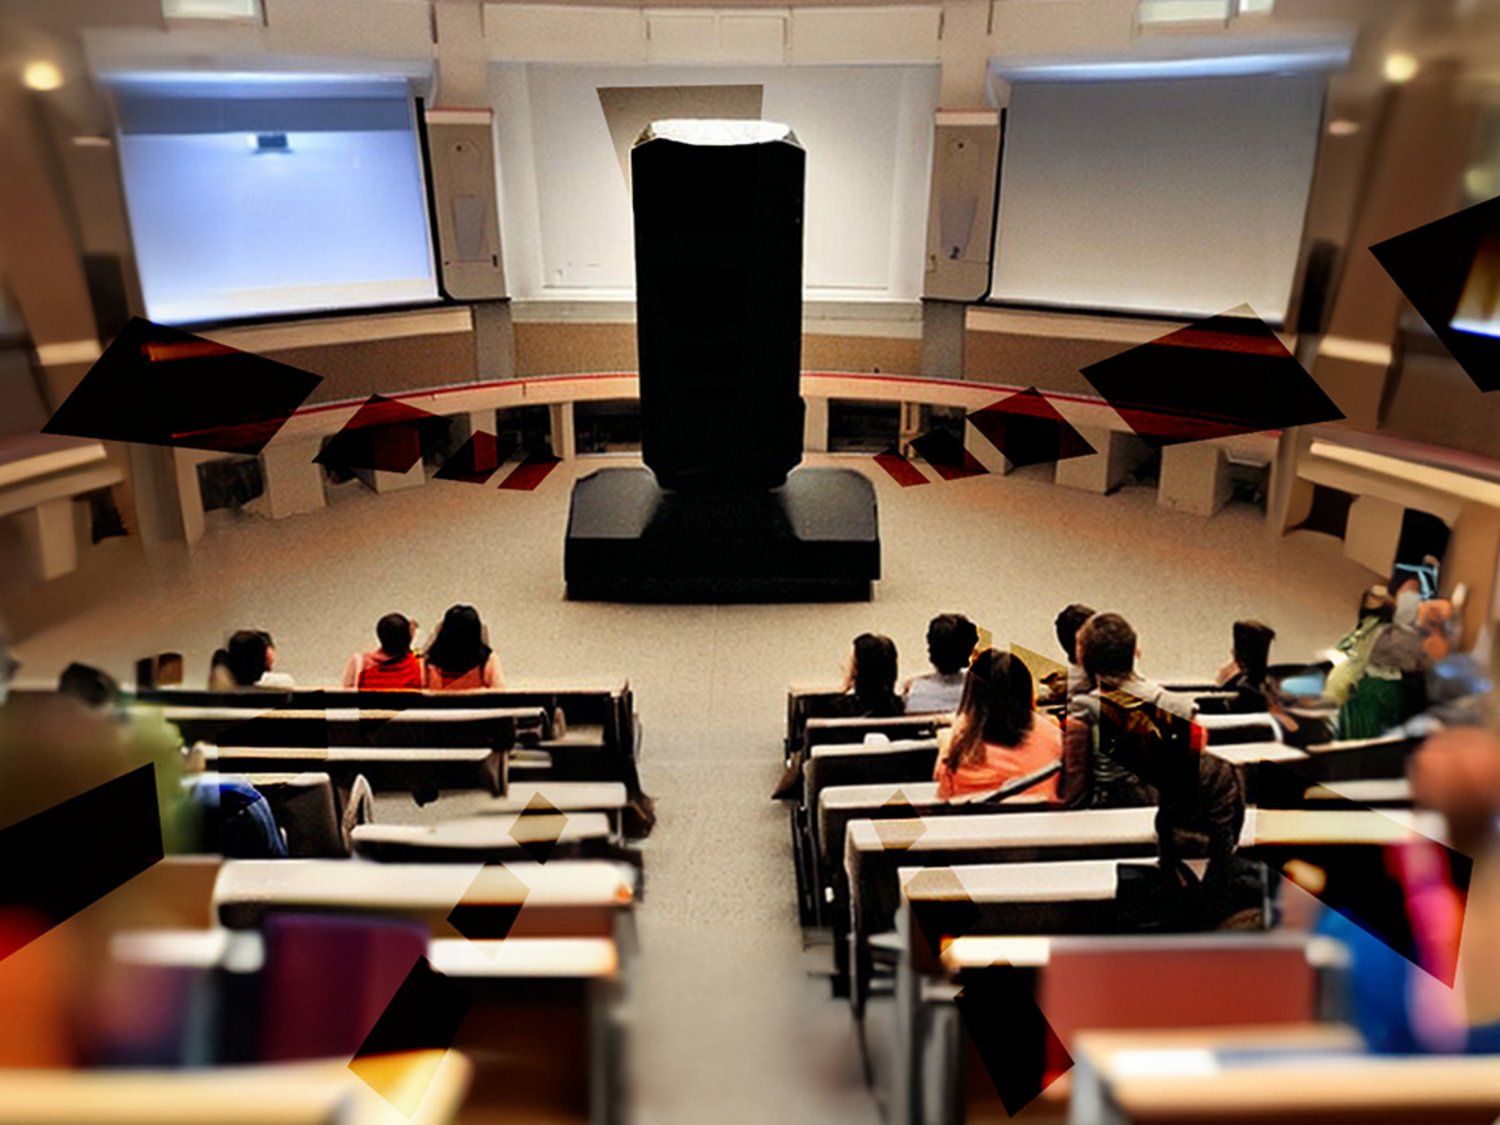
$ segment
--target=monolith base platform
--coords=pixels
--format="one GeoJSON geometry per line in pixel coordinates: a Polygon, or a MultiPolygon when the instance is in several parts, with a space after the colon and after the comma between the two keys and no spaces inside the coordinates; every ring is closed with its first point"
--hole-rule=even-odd
{"type": "Polygon", "coordinates": [[[772,602],[868,600],[881,571],[877,504],[873,485],[864,475],[849,469],[803,469],[792,471],[783,487],[768,491],[693,493],[663,491],[648,469],[601,469],[577,481],[572,494],[565,549],[565,577],[569,599],[650,602],[772,602]]]}

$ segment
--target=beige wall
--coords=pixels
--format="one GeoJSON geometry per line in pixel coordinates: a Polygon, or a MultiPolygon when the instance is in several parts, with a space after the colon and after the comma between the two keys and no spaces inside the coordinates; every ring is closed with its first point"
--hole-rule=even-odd
{"type": "MultiPolygon", "coordinates": [[[[638,369],[633,323],[519,322],[515,326],[517,375],[524,376],[569,373],[633,372],[638,369]]],[[[921,368],[921,339],[911,338],[807,334],[803,336],[802,365],[805,370],[816,370],[916,374],[921,368]]]]}

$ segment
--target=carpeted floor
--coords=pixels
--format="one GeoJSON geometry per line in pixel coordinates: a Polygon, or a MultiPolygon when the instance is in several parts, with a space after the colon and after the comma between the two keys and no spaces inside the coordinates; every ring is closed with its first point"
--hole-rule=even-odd
{"type": "Polygon", "coordinates": [[[46,682],[72,659],[97,664],[128,680],[135,657],[167,649],[187,654],[189,683],[202,683],[211,651],[235,627],[264,627],[276,637],[282,669],[304,686],[335,683],[350,652],[374,646],[373,622],[389,610],[416,615],[425,632],[451,602],[471,601],[487,621],[510,683],[631,681],[645,727],[643,781],[658,801],[659,824],[646,849],[650,896],[640,912],[642,951],[632,1002],[631,1074],[637,1122],[875,1122],[878,1108],[865,1090],[848,1009],[805,971],[794,904],[785,813],[766,798],[779,769],[786,687],[836,681],[850,638],[865,630],[888,633],[901,650],[903,675],[924,671],[925,622],[938,611],[965,612],[996,638],[1053,653],[1052,615],[1072,600],[1123,612],[1140,631],[1144,671],[1161,678],[1208,678],[1227,658],[1232,620],[1255,616],[1278,629],[1274,659],[1294,660],[1330,646],[1352,623],[1359,590],[1375,577],[1343,558],[1338,542],[1312,532],[1271,539],[1258,512],[1233,505],[1211,520],[1159,510],[1148,488],[1102,497],[1061,490],[1035,472],[900,489],[866,458],[825,458],[808,462],[863,465],[876,481],[881,506],[885,574],[873,603],[805,606],[630,606],[563,602],[561,567],[568,494],[575,471],[630,462],[589,460],[563,465],[533,494],[442,482],[382,497],[343,487],[327,511],[275,523],[250,516],[220,522],[194,551],[168,547],[146,555],[131,541],[106,541],[50,600],[65,600],[72,616],[27,636],[16,646],[23,682],[46,682]]]}

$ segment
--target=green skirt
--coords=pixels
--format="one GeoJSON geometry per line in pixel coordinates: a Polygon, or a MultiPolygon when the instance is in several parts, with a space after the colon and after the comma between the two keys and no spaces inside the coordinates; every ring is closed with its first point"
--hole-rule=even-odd
{"type": "Polygon", "coordinates": [[[1365,675],[1355,687],[1338,715],[1337,738],[1341,740],[1378,737],[1404,721],[1404,689],[1401,681],[1365,675]]]}

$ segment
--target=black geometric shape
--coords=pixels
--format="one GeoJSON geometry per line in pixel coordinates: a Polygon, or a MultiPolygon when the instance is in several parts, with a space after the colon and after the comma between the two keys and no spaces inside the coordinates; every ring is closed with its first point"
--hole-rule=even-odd
{"type": "Polygon", "coordinates": [[[1343,490],[1315,483],[1308,513],[1299,523],[1289,528],[1288,531],[1303,529],[1325,533],[1342,539],[1346,533],[1349,515],[1355,496],[1343,490]]]}
{"type": "Polygon", "coordinates": [[[515,452],[518,443],[514,435],[501,438],[483,431],[476,431],[434,474],[435,478],[485,485],[503,463],[515,452]]]}
{"type": "Polygon", "coordinates": [[[433,968],[426,957],[421,957],[415,963],[355,1054],[351,1067],[367,1056],[422,1050],[445,1050],[450,1047],[470,1006],[470,997],[461,986],[433,968]]]}
{"type": "Polygon", "coordinates": [[[1470,207],[1369,247],[1373,254],[1403,294],[1477,387],[1485,393],[1500,388],[1500,329],[1495,322],[1500,316],[1496,293],[1500,293],[1500,196],[1470,207]]]}
{"type": "Polygon", "coordinates": [[[548,449],[544,448],[531,451],[527,457],[506,476],[498,487],[505,490],[531,491],[540,485],[550,473],[561,461],[548,449]]]}
{"type": "Polygon", "coordinates": [[[1231,315],[1232,310],[1197,322],[1083,368],[1082,374],[1148,446],[1155,447],[1337,420],[1345,416],[1263,322],[1253,315],[1231,315]]]}
{"type": "Polygon", "coordinates": [[[640,376],[642,458],[664,488],[672,490],[773,488],[781,485],[802,456],[804,407],[800,394],[804,183],[807,156],[790,128],[762,123],[690,123],[649,126],[630,152],[637,292],[637,342],[640,376]]]}
{"type": "MultiPolygon", "coordinates": [[[[1473,859],[1438,841],[1419,837],[1400,843],[1321,846],[1290,844],[1254,844],[1252,853],[1390,949],[1451,989],[1454,985],[1459,952],[1458,945],[1473,869],[1473,859]],[[1413,858],[1419,868],[1438,871],[1453,890],[1459,917],[1451,936],[1429,933],[1425,928],[1430,918],[1423,902],[1415,901],[1404,875],[1413,858]],[[1316,876],[1311,886],[1307,874],[1316,876]]],[[[1282,792],[1300,792],[1311,783],[1305,775],[1317,764],[1261,762],[1256,765],[1266,784],[1282,792]]],[[[1330,793],[1319,806],[1337,812],[1357,812],[1384,817],[1384,811],[1330,793]]]]}
{"type": "Polygon", "coordinates": [[[1014,1117],[1073,1065],[1072,1057],[1038,1006],[1030,972],[1013,966],[998,964],[966,979],[954,1003],[991,1081],[1008,1115],[1014,1117]],[[1054,1072],[1048,1074],[1049,1060],[1053,1060],[1054,1072]]]}
{"type": "Polygon", "coordinates": [[[928,477],[902,455],[897,447],[893,446],[875,456],[874,460],[881,467],[903,488],[931,483],[928,477]]]}
{"type": "Polygon", "coordinates": [[[1031,387],[967,415],[968,419],[1015,468],[1095,454],[1096,450],[1036,388],[1031,387]]]}
{"type": "Polygon", "coordinates": [[[526,807],[516,818],[508,834],[536,863],[546,863],[555,849],[568,819],[538,791],[533,796],[526,807]]]}
{"type": "Polygon", "coordinates": [[[963,442],[949,430],[930,430],[909,442],[913,448],[946,482],[985,474],[989,471],[964,448],[963,442]]]}
{"type": "Polygon", "coordinates": [[[13,916],[14,924],[0,929],[0,960],[113,891],[164,857],[154,767],[150,763],[0,830],[0,910],[13,916]]]}
{"type": "Polygon", "coordinates": [[[925,941],[934,959],[941,958],[942,939],[965,936],[983,918],[979,908],[969,897],[952,869],[930,868],[917,873],[906,886],[907,892],[920,892],[924,897],[918,900],[910,900],[911,912],[917,931],[925,941]]]}
{"type": "Polygon", "coordinates": [[[331,438],[313,461],[332,468],[381,471],[400,474],[407,472],[443,439],[452,423],[451,419],[439,416],[377,394],[370,397],[340,431],[331,438]]]}
{"type": "Polygon", "coordinates": [[[45,433],[251,455],[258,454],[319,384],[321,376],[139,318],[132,318],[44,426],[45,433]]]}
{"type": "Polygon", "coordinates": [[[465,895],[449,914],[446,921],[469,940],[502,940],[508,936],[529,894],[529,886],[512,873],[502,863],[483,867],[473,882],[486,882],[482,897],[467,891],[465,895]],[[505,883],[506,898],[513,898],[514,902],[498,901],[496,881],[505,883]]]}

